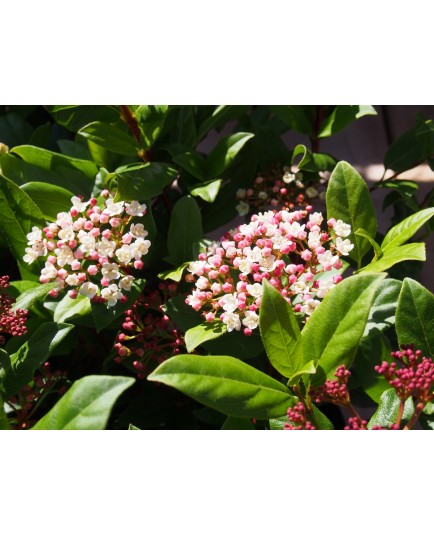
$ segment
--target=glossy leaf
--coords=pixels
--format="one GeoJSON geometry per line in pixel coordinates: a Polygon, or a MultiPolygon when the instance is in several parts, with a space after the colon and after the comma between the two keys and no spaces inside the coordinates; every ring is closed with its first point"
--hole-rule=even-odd
{"type": "Polygon", "coordinates": [[[421,243],[412,243],[392,248],[383,253],[383,255],[379,259],[372,262],[360,270],[361,273],[377,273],[382,272],[401,262],[410,260],[417,261],[426,261],[425,244],[421,243]]]}
{"type": "Polygon", "coordinates": [[[263,292],[260,309],[259,320],[261,335],[267,354],[272,365],[285,377],[289,378],[299,373],[304,363],[300,344],[298,344],[300,339],[300,330],[292,308],[286,301],[284,297],[265,280],[263,281],[263,292]]]}
{"type": "Polygon", "coordinates": [[[130,423],[128,429],[129,430],[139,430],[141,429],[137,427],[130,423]]]}
{"type": "Polygon", "coordinates": [[[367,253],[371,246],[368,240],[362,236],[354,234],[358,229],[362,229],[375,239],[376,231],[376,217],[374,208],[367,185],[357,171],[346,162],[339,162],[332,174],[329,181],[326,197],[327,209],[327,218],[341,219],[346,223],[351,225],[351,233],[348,238],[354,245],[354,249],[350,252],[350,256],[356,260],[360,266],[362,257],[367,253]]]}
{"type": "Polygon", "coordinates": [[[207,161],[207,173],[208,177],[217,178],[221,176],[223,172],[230,167],[241,150],[244,146],[254,135],[251,133],[239,132],[220,139],[216,146],[209,155],[207,161]]]}
{"type": "Polygon", "coordinates": [[[169,279],[178,282],[180,282],[182,278],[184,272],[186,268],[186,267],[191,263],[187,262],[181,265],[177,268],[172,270],[168,270],[159,274],[158,275],[159,278],[165,280],[169,279]]]}
{"type": "Polygon", "coordinates": [[[198,135],[199,141],[210,129],[220,126],[229,121],[237,118],[246,112],[249,107],[245,105],[221,105],[216,108],[213,112],[200,126],[198,135]]]}
{"type": "Polygon", "coordinates": [[[310,117],[312,115],[310,108],[315,108],[305,106],[295,105],[291,106],[287,105],[273,105],[269,106],[270,110],[291,129],[302,134],[310,134],[313,126],[310,117]]]}
{"type": "Polygon", "coordinates": [[[77,319],[91,314],[91,304],[89,298],[79,295],[75,299],[71,299],[68,295],[65,295],[56,306],[53,319],[57,322],[63,322],[67,321],[72,322],[77,319]]]}
{"type": "Polygon", "coordinates": [[[144,149],[151,147],[157,139],[162,129],[169,110],[168,105],[141,105],[135,110],[134,114],[138,122],[144,144],[144,149]]]}
{"type": "Polygon", "coordinates": [[[382,281],[375,294],[374,301],[370,310],[368,319],[363,336],[366,337],[372,332],[384,331],[386,329],[393,326],[395,322],[395,315],[400,291],[402,285],[402,281],[388,278],[382,281]]]}
{"type": "Polygon", "coordinates": [[[367,115],[378,115],[373,106],[367,105],[339,105],[334,107],[334,109],[330,115],[324,120],[320,127],[318,137],[321,138],[331,136],[342,130],[355,120],[367,115]]]}
{"type": "Polygon", "coordinates": [[[189,329],[185,334],[185,342],[187,350],[190,354],[195,348],[207,341],[217,338],[226,333],[226,325],[221,322],[211,323],[207,322],[196,326],[189,329]]]}
{"type": "Polygon", "coordinates": [[[414,167],[422,162],[424,158],[424,152],[422,147],[418,142],[416,135],[418,127],[413,128],[408,130],[391,144],[387,150],[384,157],[384,165],[386,169],[391,169],[398,173],[405,171],[414,167]]]}
{"type": "Polygon", "coordinates": [[[178,154],[173,157],[173,161],[180,165],[184,169],[194,177],[200,180],[206,180],[206,163],[205,159],[199,152],[192,150],[182,153],[178,154]]]}
{"type": "MultiPolygon", "coordinates": [[[[390,425],[395,423],[397,418],[400,404],[400,400],[392,387],[386,391],[381,395],[379,405],[377,410],[368,423],[368,429],[372,429],[376,424],[386,429],[390,425]]],[[[410,396],[405,402],[403,416],[401,423],[401,427],[410,419],[414,412],[414,406],[412,398],[410,396]]]]}
{"type": "Polygon", "coordinates": [[[80,135],[96,144],[101,146],[114,153],[129,156],[136,156],[138,151],[137,143],[132,134],[123,130],[119,127],[109,124],[97,121],[84,126],[78,132],[80,135]]]}
{"type": "Polygon", "coordinates": [[[116,376],[100,376],[87,376],[77,380],[67,392],[54,406],[32,429],[37,430],[100,430],[105,429],[112,409],[118,397],[136,381],[131,378],[116,376]]]}
{"type": "Polygon", "coordinates": [[[253,418],[266,419],[283,415],[292,403],[292,397],[288,389],[278,381],[237,359],[226,356],[215,356],[179,355],[164,362],[152,373],[148,376],[148,380],[155,381],[174,387],[199,402],[230,416],[242,418],[253,418]]]}
{"type": "Polygon", "coordinates": [[[6,242],[10,250],[17,260],[21,275],[23,279],[34,279],[40,275],[40,262],[36,261],[30,265],[24,262],[23,258],[28,241],[26,235],[31,231],[33,226],[43,228],[46,224],[43,215],[37,206],[24,191],[23,191],[14,183],[0,176],[0,231],[6,242]]]}
{"type": "Polygon", "coordinates": [[[48,221],[54,222],[57,218],[57,214],[61,212],[68,212],[72,206],[71,199],[74,194],[64,188],[52,184],[34,181],[34,182],[25,183],[21,187],[38,207],[42,213],[44,218],[48,221]]]}
{"type": "Polygon", "coordinates": [[[349,368],[354,358],[360,340],[364,332],[370,310],[377,290],[386,274],[364,274],[347,278],[330,290],[318,307],[314,311],[302,331],[302,344],[305,361],[312,360],[318,362],[318,369],[312,381],[316,384],[321,384],[326,378],[333,379],[336,368],[340,365],[344,365],[349,368]]]}
{"type": "Polygon", "coordinates": [[[312,153],[306,146],[299,144],[294,149],[292,157],[292,164],[297,166],[300,170],[305,171],[317,172],[320,171],[331,171],[335,167],[337,163],[336,159],[329,155],[324,153],[312,153]],[[301,159],[297,161],[297,159],[301,154],[301,159]]]}
{"type": "Polygon", "coordinates": [[[194,260],[193,247],[194,243],[202,239],[203,235],[202,230],[201,214],[196,201],[191,196],[183,196],[175,205],[172,212],[170,222],[167,242],[169,254],[168,261],[176,267],[187,261],[194,260]]]}
{"type": "Polygon", "coordinates": [[[414,344],[415,348],[422,350],[424,356],[429,357],[434,357],[434,295],[427,289],[415,280],[405,277],[399,297],[396,313],[396,328],[399,344],[414,344]]]}
{"type": "Polygon", "coordinates": [[[30,139],[32,132],[32,128],[26,120],[15,113],[8,113],[0,117],[0,140],[10,148],[20,145],[26,144],[30,139]]]}
{"type": "Polygon", "coordinates": [[[161,194],[166,186],[172,183],[177,174],[176,170],[166,164],[153,162],[144,164],[135,164],[118,168],[115,173],[117,180],[117,191],[116,200],[127,200],[125,201],[137,200],[141,201],[151,199],[161,194]]]}
{"type": "Polygon", "coordinates": [[[233,417],[229,416],[225,421],[221,429],[224,430],[254,430],[255,428],[250,419],[233,417]]]}
{"type": "Polygon", "coordinates": [[[197,197],[201,197],[205,201],[210,203],[214,202],[219,192],[222,181],[221,179],[219,179],[210,182],[194,188],[194,189],[190,190],[190,195],[197,197]]]}
{"type": "Polygon", "coordinates": [[[11,360],[10,369],[7,370],[3,381],[3,386],[7,399],[15,394],[28,383],[33,379],[34,371],[42,365],[49,357],[59,344],[73,328],[72,325],[53,322],[48,322],[41,325],[19,349],[19,350],[10,356],[11,360]]]}
{"type": "Polygon", "coordinates": [[[50,290],[58,288],[59,284],[56,282],[51,282],[53,283],[40,284],[35,287],[30,288],[21,294],[17,299],[15,303],[12,308],[13,310],[22,309],[29,309],[38,301],[46,297],[50,290]]]}
{"type": "Polygon", "coordinates": [[[109,123],[119,120],[120,114],[119,108],[115,106],[75,105],[57,105],[55,106],[47,106],[48,110],[57,123],[72,131],[76,132],[86,125],[96,121],[103,121],[109,123]]]}
{"type": "Polygon", "coordinates": [[[406,218],[391,229],[389,231],[386,235],[381,245],[382,251],[387,251],[395,247],[403,244],[413,236],[434,214],[434,208],[427,208],[416,213],[406,218]]]}
{"type": "Polygon", "coordinates": [[[382,255],[382,250],[378,243],[364,230],[365,229],[360,228],[355,231],[355,235],[361,236],[367,239],[370,243],[374,250],[376,258],[382,255]]]}

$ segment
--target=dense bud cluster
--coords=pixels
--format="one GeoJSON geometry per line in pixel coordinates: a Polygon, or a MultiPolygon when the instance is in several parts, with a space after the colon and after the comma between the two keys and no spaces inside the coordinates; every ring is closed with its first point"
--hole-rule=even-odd
{"type": "Polygon", "coordinates": [[[116,338],[115,349],[117,353],[115,361],[119,363],[125,360],[132,364],[137,373],[138,378],[143,379],[159,364],[169,357],[179,354],[184,348],[183,334],[177,330],[168,316],[164,313],[163,306],[164,302],[176,292],[176,284],[170,283],[161,283],[158,290],[144,291],[131,309],[126,311],[121,331],[116,338]]]}
{"type": "Polygon", "coordinates": [[[308,200],[322,195],[315,187],[311,186],[306,187],[302,180],[304,175],[300,172],[292,173],[290,167],[285,167],[283,176],[278,170],[273,170],[269,173],[263,173],[256,177],[251,187],[244,189],[237,189],[236,196],[238,202],[236,208],[240,216],[273,208],[286,208],[292,211],[296,205],[304,206],[308,204],[308,200]]]}
{"type": "Polygon", "coordinates": [[[375,370],[385,378],[395,390],[399,398],[404,401],[411,396],[419,403],[426,404],[433,398],[434,374],[434,364],[432,359],[427,357],[423,357],[420,349],[415,351],[413,345],[402,345],[402,350],[390,353],[396,361],[389,363],[385,361],[380,365],[375,367],[375,370]]]}
{"type": "Polygon", "coordinates": [[[358,416],[354,416],[356,417],[350,417],[348,420],[348,424],[344,428],[344,430],[367,430],[367,426],[368,422],[367,421],[362,419],[358,416]]]}
{"type": "Polygon", "coordinates": [[[287,410],[287,414],[290,421],[289,423],[284,423],[284,430],[314,430],[316,429],[311,422],[306,419],[306,409],[302,402],[300,402],[287,410]]]}
{"type": "Polygon", "coordinates": [[[308,206],[304,210],[292,211],[283,210],[278,212],[270,211],[252,216],[251,221],[227,233],[219,242],[215,242],[199,255],[199,260],[190,263],[186,280],[195,283],[196,287],[185,301],[196,311],[202,310],[205,318],[209,323],[219,319],[226,325],[228,331],[244,329],[244,333],[249,336],[258,325],[262,290],[262,280],[267,279],[294,308],[295,313],[310,315],[330,289],[342,280],[341,275],[333,274],[332,269],[339,270],[342,266],[341,256],[348,255],[354,246],[348,238],[352,228],[341,220],[329,219],[325,228],[322,214],[318,212],[310,214],[312,207],[308,206]]]}
{"type": "Polygon", "coordinates": [[[343,364],[336,369],[335,374],[336,380],[328,380],[321,386],[317,388],[311,389],[311,393],[312,400],[316,403],[322,403],[327,402],[344,406],[350,404],[350,395],[348,389],[348,380],[351,375],[350,371],[346,369],[343,364]]]}
{"type": "Polygon", "coordinates": [[[146,238],[148,234],[142,223],[132,223],[133,217],[141,218],[146,212],[146,206],[137,201],[125,202],[116,202],[106,189],[102,193],[105,205],[100,207],[95,197],[85,202],[79,197],[72,197],[72,207],[68,212],[58,213],[56,223],[51,223],[43,230],[33,227],[32,232],[27,235],[28,245],[23,260],[30,264],[40,257],[46,258],[45,267],[41,270],[40,283],[59,282],[59,290],[50,291],[52,296],[56,297],[61,289],[68,288],[68,295],[74,299],[78,294],[86,296],[94,301],[105,302],[108,307],[114,307],[119,300],[126,300],[123,292],[129,292],[135,278],[129,272],[134,268],[140,270],[143,266],[142,257],[147,254],[151,243],[146,238]]]}
{"type": "Polygon", "coordinates": [[[0,345],[3,345],[5,341],[4,334],[8,334],[12,336],[20,336],[27,333],[27,329],[25,324],[28,316],[28,311],[19,309],[11,310],[16,300],[5,292],[1,291],[9,287],[9,276],[2,276],[0,279],[0,345]]]}
{"type": "Polygon", "coordinates": [[[58,370],[53,372],[50,369],[50,365],[47,361],[35,374],[33,381],[20,390],[18,394],[10,398],[7,403],[13,410],[15,414],[14,421],[14,429],[26,429],[31,427],[34,422],[33,415],[37,408],[43,396],[49,393],[56,393],[60,395],[64,394],[68,389],[66,372],[58,370]]]}

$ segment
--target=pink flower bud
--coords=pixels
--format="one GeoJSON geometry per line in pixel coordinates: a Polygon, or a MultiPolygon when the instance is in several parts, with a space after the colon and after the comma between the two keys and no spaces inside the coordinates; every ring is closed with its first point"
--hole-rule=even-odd
{"type": "Polygon", "coordinates": [[[110,281],[105,278],[102,278],[101,281],[101,285],[105,287],[109,285],[110,283],[110,281]]]}
{"type": "Polygon", "coordinates": [[[205,316],[206,321],[209,322],[214,322],[215,318],[215,314],[211,312],[208,312],[205,316]]]}
{"type": "Polygon", "coordinates": [[[109,221],[110,225],[114,228],[120,226],[121,222],[121,220],[120,219],[116,217],[112,217],[109,221]]]}
{"type": "Polygon", "coordinates": [[[100,217],[100,222],[101,224],[105,224],[109,222],[110,216],[107,214],[103,212],[100,217]]]}
{"type": "Polygon", "coordinates": [[[59,268],[57,275],[63,280],[68,276],[68,272],[63,268],[61,268],[60,270],[59,268]]]}
{"type": "Polygon", "coordinates": [[[87,279],[87,277],[85,273],[79,273],[78,276],[79,281],[81,282],[85,282],[87,279]]]}
{"type": "Polygon", "coordinates": [[[88,220],[84,225],[84,229],[88,231],[90,231],[92,228],[93,230],[94,224],[92,223],[93,222],[88,220]]]}
{"type": "Polygon", "coordinates": [[[68,296],[72,299],[76,299],[78,295],[78,294],[77,290],[69,290],[68,292],[68,296]]]}
{"type": "Polygon", "coordinates": [[[75,260],[71,262],[71,269],[75,271],[80,269],[81,266],[81,262],[79,260],[75,260]]]}
{"type": "Polygon", "coordinates": [[[219,273],[217,270],[213,270],[209,271],[208,275],[210,279],[216,279],[218,277],[219,273]]]}
{"type": "Polygon", "coordinates": [[[103,189],[101,193],[101,197],[104,197],[102,198],[107,199],[110,195],[109,191],[107,189],[103,189]]]}
{"type": "Polygon", "coordinates": [[[253,332],[252,333],[252,329],[248,328],[244,328],[244,335],[249,336],[251,336],[253,332]]]}
{"type": "Polygon", "coordinates": [[[97,227],[95,227],[89,231],[89,235],[90,235],[96,238],[97,237],[100,235],[100,229],[97,227]]]}
{"type": "Polygon", "coordinates": [[[57,260],[57,257],[52,255],[50,255],[49,257],[48,255],[47,262],[49,262],[51,264],[55,264],[57,260]]]}
{"type": "Polygon", "coordinates": [[[59,294],[59,290],[55,289],[53,289],[49,291],[49,295],[53,298],[57,298],[59,294]]]}
{"type": "Polygon", "coordinates": [[[301,258],[306,261],[310,261],[312,257],[312,253],[308,250],[307,249],[303,251],[301,255],[301,258]]]}
{"type": "Polygon", "coordinates": [[[79,260],[84,258],[84,254],[82,250],[81,249],[77,249],[74,253],[74,257],[79,260]]]}
{"type": "Polygon", "coordinates": [[[71,207],[70,213],[73,218],[76,218],[78,216],[79,212],[77,208],[73,207],[72,209],[71,207]]]}
{"type": "Polygon", "coordinates": [[[93,207],[97,205],[97,199],[95,198],[91,198],[90,201],[90,205],[93,207]]]}
{"type": "Polygon", "coordinates": [[[92,276],[95,276],[98,272],[98,267],[95,265],[90,265],[87,269],[88,274],[92,276]]]}
{"type": "Polygon", "coordinates": [[[230,270],[228,265],[221,265],[219,269],[219,273],[224,275],[228,273],[229,271],[230,270]]]}
{"type": "Polygon", "coordinates": [[[134,261],[134,268],[139,270],[143,268],[144,264],[143,261],[139,260],[135,260],[137,261],[134,261]]]}
{"type": "Polygon", "coordinates": [[[232,291],[233,287],[231,283],[227,282],[222,285],[222,287],[223,291],[227,293],[232,291]]]}
{"type": "Polygon", "coordinates": [[[102,232],[102,236],[107,239],[110,239],[112,235],[112,234],[111,230],[107,229],[102,232]]]}

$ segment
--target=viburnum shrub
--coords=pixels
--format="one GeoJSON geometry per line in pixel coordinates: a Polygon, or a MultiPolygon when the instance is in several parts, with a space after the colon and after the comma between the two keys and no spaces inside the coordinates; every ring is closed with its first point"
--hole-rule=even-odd
{"type": "MultiPolygon", "coordinates": [[[[199,255],[199,260],[189,264],[187,270],[196,277],[195,288],[185,301],[195,310],[202,310],[206,321],[213,322],[218,318],[226,325],[228,331],[243,329],[245,335],[250,335],[258,325],[262,293],[262,279],[268,280],[294,308],[295,313],[310,316],[322,299],[342,278],[336,271],[342,268],[340,257],[348,255],[354,246],[347,237],[351,234],[351,226],[331,217],[323,227],[324,216],[318,212],[310,213],[313,208],[309,205],[305,210],[269,212],[254,214],[249,222],[228,233],[218,242],[214,243],[199,255]],[[317,274],[326,274],[331,272],[327,277],[317,278],[317,274]]],[[[191,275],[186,277],[187,281],[194,279],[191,275]]]]}
{"type": "Polygon", "coordinates": [[[125,300],[125,295],[121,292],[130,292],[135,277],[129,273],[133,267],[138,270],[143,269],[142,257],[147,254],[151,243],[146,239],[148,232],[141,223],[133,223],[133,218],[139,218],[145,214],[147,206],[136,201],[129,203],[115,202],[107,189],[101,193],[105,203],[100,207],[96,198],[92,198],[85,202],[80,198],[75,196],[71,198],[72,206],[69,212],[59,213],[55,222],[48,225],[42,230],[34,226],[31,232],[27,234],[28,244],[23,260],[30,264],[41,256],[46,260],[39,279],[40,283],[58,282],[58,288],[50,291],[51,297],[57,297],[59,290],[68,289],[68,296],[74,300],[79,294],[98,302],[106,303],[108,307],[114,307],[119,300],[125,300]]]}
{"type": "Polygon", "coordinates": [[[431,121],[420,116],[410,130],[387,147],[382,179],[369,182],[349,163],[323,151],[323,141],[356,122],[378,122],[373,106],[272,106],[118,105],[92,106],[0,106],[0,429],[153,429],[380,430],[434,429],[434,309],[429,252],[424,245],[433,228],[433,191],[418,192],[418,183],[400,174],[434,160],[431,121]],[[385,209],[377,215],[374,202],[385,209]]]}

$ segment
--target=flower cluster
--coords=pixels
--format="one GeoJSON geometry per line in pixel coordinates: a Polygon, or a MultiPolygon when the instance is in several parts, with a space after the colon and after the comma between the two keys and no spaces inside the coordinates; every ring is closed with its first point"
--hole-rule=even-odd
{"type": "Polygon", "coordinates": [[[67,373],[59,370],[52,372],[50,370],[50,365],[47,361],[35,374],[33,381],[20,390],[18,394],[10,398],[7,403],[14,412],[14,416],[13,420],[15,429],[27,429],[31,427],[35,421],[33,417],[43,397],[49,393],[57,393],[61,395],[67,391],[68,387],[66,383],[67,377],[67,373]]]}
{"type": "Polygon", "coordinates": [[[183,334],[175,327],[169,317],[164,313],[163,306],[164,302],[176,292],[177,286],[173,283],[161,283],[158,290],[144,291],[130,310],[126,311],[121,331],[116,338],[115,349],[117,353],[115,361],[119,363],[128,360],[136,371],[139,379],[143,379],[148,374],[159,364],[171,356],[179,354],[184,348],[183,334]]]}
{"type": "Polygon", "coordinates": [[[303,403],[299,402],[293,408],[288,408],[287,412],[288,418],[290,422],[284,423],[284,430],[316,430],[315,426],[313,426],[311,422],[307,420],[306,415],[306,409],[303,403]]]}
{"type": "MultiPolygon", "coordinates": [[[[367,426],[368,422],[365,420],[360,418],[360,416],[349,417],[347,426],[344,427],[344,430],[368,430],[367,426]]],[[[379,428],[374,428],[377,429],[381,429],[379,428]]]]}
{"type": "Polygon", "coordinates": [[[351,375],[350,370],[349,372],[343,364],[336,369],[335,374],[336,380],[327,380],[322,386],[311,389],[310,393],[313,401],[316,403],[323,403],[327,402],[337,405],[345,406],[349,404],[350,400],[350,395],[348,389],[348,380],[351,375]]]}
{"type": "Polygon", "coordinates": [[[302,180],[303,176],[302,172],[292,173],[290,168],[285,167],[283,176],[278,170],[273,170],[269,173],[263,173],[256,177],[251,187],[244,189],[237,189],[236,196],[238,203],[236,206],[239,215],[243,216],[253,212],[257,212],[273,208],[286,208],[292,211],[296,205],[304,206],[308,204],[308,200],[320,196],[320,192],[313,186],[306,187],[302,180]]]}
{"type": "Polygon", "coordinates": [[[61,289],[69,287],[68,294],[73,300],[79,294],[100,302],[105,302],[108,307],[114,307],[119,300],[127,300],[123,293],[130,291],[135,278],[129,273],[133,267],[140,270],[143,266],[142,257],[147,254],[151,243],[146,238],[148,234],[142,223],[132,223],[133,218],[144,216],[147,206],[136,201],[126,202],[116,202],[106,189],[102,193],[104,206],[100,207],[95,197],[85,202],[79,197],[72,197],[72,207],[69,212],[58,213],[56,223],[51,223],[42,230],[36,227],[27,235],[28,243],[24,260],[30,264],[40,257],[46,257],[45,267],[41,270],[40,283],[59,282],[59,289],[51,290],[51,296],[56,297],[61,289]]]}
{"type": "Polygon", "coordinates": [[[354,246],[347,237],[351,232],[351,226],[340,220],[330,219],[327,223],[327,229],[322,229],[323,217],[319,212],[311,214],[312,206],[307,206],[305,210],[292,211],[283,210],[278,212],[270,211],[253,215],[249,223],[227,233],[219,242],[215,242],[199,255],[199,260],[190,263],[186,280],[195,283],[196,287],[185,301],[196,311],[202,310],[207,322],[221,321],[226,325],[228,331],[244,329],[244,334],[249,336],[258,325],[262,290],[262,280],[267,279],[285,298],[294,307],[294,311],[303,315],[310,315],[330,289],[342,280],[341,276],[331,271],[342,268],[341,256],[348,255],[354,246]]]}
{"type": "MultiPolygon", "coordinates": [[[[0,345],[5,344],[5,338],[3,334],[8,334],[12,336],[20,336],[27,333],[27,329],[25,324],[27,319],[28,311],[19,309],[12,310],[12,307],[15,302],[15,299],[4,292],[0,292],[0,345]]],[[[0,289],[6,289],[9,285],[9,276],[2,276],[0,279],[0,289]]]]}
{"type": "Polygon", "coordinates": [[[415,351],[413,345],[402,345],[402,350],[390,353],[396,361],[390,363],[383,361],[381,365],[375,366],[375,370],[385,378],[395,390],[399,398],[403,401],[412,396],[417,403],[422,403],[424,407],[434,396],[433,390],[434,382],[434,364],[432,358],[423,357],[420,350],[415,351]]]}

